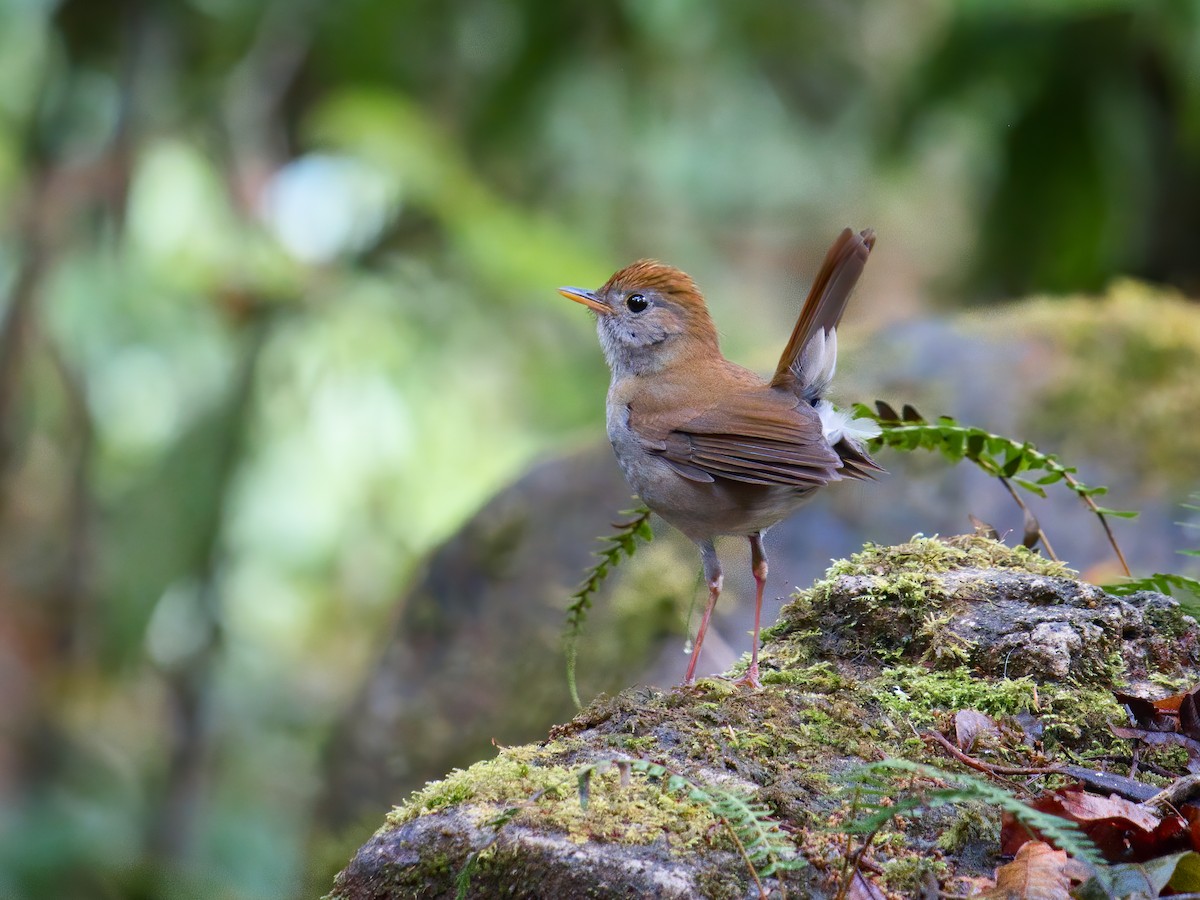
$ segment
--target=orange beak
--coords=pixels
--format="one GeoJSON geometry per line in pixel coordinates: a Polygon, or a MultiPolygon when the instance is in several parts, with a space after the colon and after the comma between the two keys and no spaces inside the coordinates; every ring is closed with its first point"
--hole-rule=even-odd
{"type": "Polygon", "coordinates": [[[597,313],[607,315],[612,313],[611,307],[596,297],[594,292],[574,287],[559,287],[559,293],[565,297],[588,307],[597,313]]]}

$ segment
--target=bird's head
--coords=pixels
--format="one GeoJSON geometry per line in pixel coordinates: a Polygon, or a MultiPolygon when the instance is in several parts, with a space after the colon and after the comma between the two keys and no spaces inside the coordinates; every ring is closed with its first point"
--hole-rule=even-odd
{"type": "Polygon", "coordinates": [[[681,270],[653,260],[641,260],[617,272],[598,290],[593,291],[572,287],[559,288],[561,294],[592,309],[597,315],[597,331],[607,362],[615,375],[648,374],[668,367],[684,358],[718,352],[717,334],[700,292],[693,280],[681,270]]]}

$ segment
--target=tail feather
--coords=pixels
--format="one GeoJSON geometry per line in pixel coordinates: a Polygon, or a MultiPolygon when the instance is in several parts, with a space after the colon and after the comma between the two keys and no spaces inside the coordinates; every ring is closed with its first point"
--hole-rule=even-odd
{"type": "Polygon", "coordinates": [[[771,382],[773,386],[790,388],[811,401],[817,400],[831,381],[836,361],[836,330],[850,295],[864,268],[868,256],[875,242],[874,232],[869,229],[857,234],[846,227],[829,250],[812,286],[771,382]]]}

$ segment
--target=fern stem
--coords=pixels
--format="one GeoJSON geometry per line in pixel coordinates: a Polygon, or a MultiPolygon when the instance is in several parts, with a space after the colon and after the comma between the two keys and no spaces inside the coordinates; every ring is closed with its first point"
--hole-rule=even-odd
{"type": "Polygon", "coordinates": [[[613,568],[625,557],[632,557],[636,550],[638,538],[648,543],[653,537],[649,525],[650,510],[643,505],[633,510],[623,511],[622,515],[633,516],[629,520],[612,524],[616,533],[601,538],[602,546],[596,554],[598,561],[585,574],[580,586],[572,595],[572,601],[567,610],[567,621],[564,634],[567,684],[570,696],[577,710],[583,708],[577,687],[576,672],[578,641],[595,595],[613,568]]]}
{"type": "Polygon", "coordinates": [[[1131,570],[1117,541],[1106,516],[1088,493],[1081,492],[1079,482],[1068,472],[1063,472],[1064,480],[1085,502],[1099,519],[1110,543],[1121,565],[1125,576],[1132,577],[1131,570]]]}
{"type": "Polygon", "coordinates": [[[769,900],[769,896],[758,875],[755,866],[738,834],[729,820],[722,816],[721,820],[743,859],[752,878],[758,890],[761,900],[769,900]]]}
{"type": "Polygon", "coordinates": [[[1008,491],[1013,500],[1027,517],[1037,524],[1037,537],[1051,559],[1056,562],[1062,562],[1056,554],[1047,536],[1036,517],[1019,495],[1008,478],[1000,475],[999,480],[1008,491]]]}

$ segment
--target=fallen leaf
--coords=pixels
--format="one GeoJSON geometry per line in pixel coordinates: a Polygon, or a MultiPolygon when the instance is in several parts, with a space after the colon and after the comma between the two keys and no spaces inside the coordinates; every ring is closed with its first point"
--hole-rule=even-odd
{"type": "Polygon", "coordinates": [[[973,527],[975,534],[995,540],[1000,540],[1000,536],[998,530],[990,524],[969,513],[968,517],[973,527]]]}
{"type": "Polygon", "coordinates": [[[955,712],[954,721],[956,741],[959,748],[965,752],[970,752],[981,736],[994,737],[999,736],[999,728],[996,722],[989,716],[976,710],[966,709],[955,712]]]}
{"type": "Polygon", "coordinates": [[[854,875],[847,893],[847,900],[887,900],[886,895],[874,884],[865,878],[860,871],[855,871],[854,875]]]}
{"type": "Polygon", "coordinates": [[[1111,885],[1110,896],[1121,898],[1156,898],[1169,885],[1173,891],[1194,891],[1200,888],[1200,855],[1189,850],[1157,858],[1144,863],[1128,863],[1110,867],[1107,872],[1111,885]]]}
{"type": "Polygon", "coordinates": [[[1178,700],[1173,707],[1160,705],[1171,699],[1156,701],[1141,696],[1116,691],[1112,692],[1116,700],[1127,708],[1137,728],[1152,731],[1176,731],[1176,712],[1178,708],[1178,700]]]}
{"type": "Polygon", "coordinates": [[[1200,851],[1200,805],[1193,803],[1186,803],[1179,807],[1179,812],[1189,824],[1189,832],[1193,850],[1200,851]]]}
{"type": "Polygon", "coordinates": [[[1181,733],[1193,739],[1200,740],[1200,709],[1198,705],[1196,690],[1182,696],[1178,712],[1179,718],[1179,729],[1181,733]]]}
{"type": "Polygon", "coordinates": [[[1200,742],[1180,732],[1150,730],[1117,726],[1110,726],[1110,730],[1116,737],[1140,741],[1150,746],[1180,746],[1184,748],[1188,757],[1187,770],[1192,773],[1200,773],[1200,742]]]}
{"type": "MultiPolygon", "coordinates": [[[[1041,795],[1029,803],[1031,807],[1076,823],[1110,863],[1140,862],[1192,847],[1192,830],[1188,822],[1180,816],[1172,814],[1160,817],[1146,807],[1115,795],[1106,797],[1086,792],[1077,787],[1067,787],[1041,795]]],[[[1002,816],[1001,852],[1007,855],[1018,851],[1027,841],[1040,839],[1040,835],[1033,834],[1013,816],[1006,813],[1002,816]]]]}
{"type": "Polygon", "coordinates": [[[987,900],[1069,900],[1072,882],[1082,883],[1090,877],[1091,871],[1088,866],[1070,858],[1065,852],[1056,850],[1046,843],[1032,841],[1023,845],[1013,861],[997,869],[995,887],[978,896],[987,900]]]}
{"type": "Polygon", "coordinates": [[[1044,732],[1044,725],[1040,718],[1027,711],[1021,711],[1012,717],[1024,734],[1025,743],[1031,747],[1036,747],[1042,740],[1044,732]]]}
{"type": "Polygon", "coordinates": [[[1136,727],[1150,731],[1178,732],[1200,742],[1200,684],[1192,689],[1155,700],[1136,695],[1114,692],[1114,697],[1128,709],[1136,727]]]}
{"type": "Polygon", "coordinates": [[[1130,828],[1136,828],[1150,833],[1159,825],[1160,818],[1144,807],[1114,795],[1104,797],[1079,790],[1065,789],[1057,793],[1057,798],[1066,817],[1084,826],[1097,821],[1114,822],[1130,828]]]}
{"type": "Polygon", "coordinates": [[[1187,893],[1200,892],[1200,853],[1190,851],[1181,855],[1168,885],[1173,890],[1178,893],[1187,893]]]}

